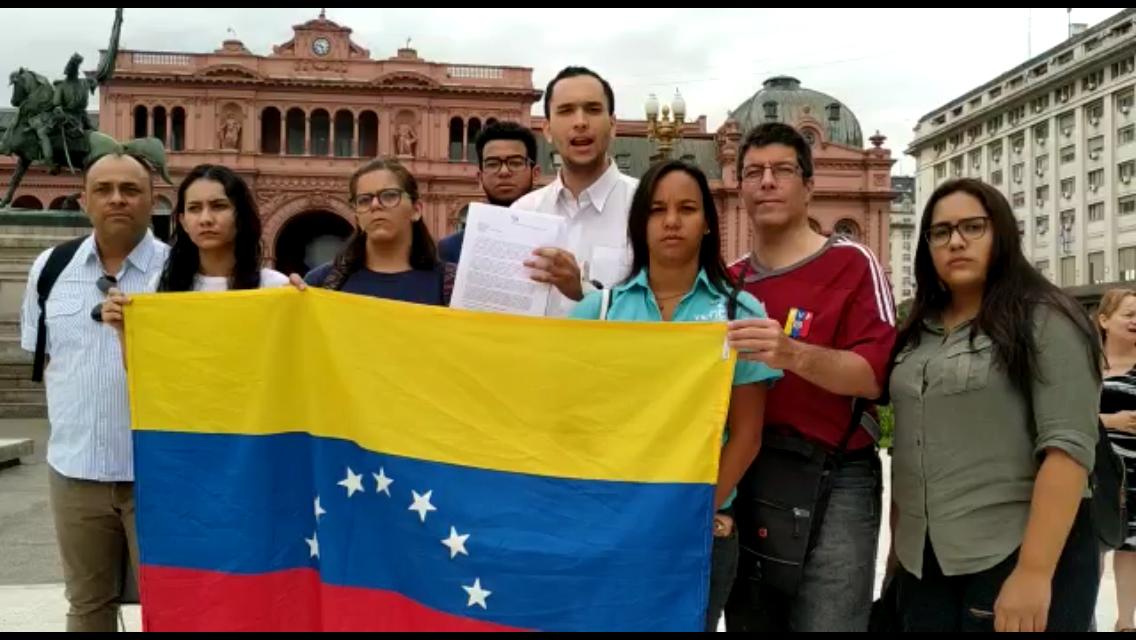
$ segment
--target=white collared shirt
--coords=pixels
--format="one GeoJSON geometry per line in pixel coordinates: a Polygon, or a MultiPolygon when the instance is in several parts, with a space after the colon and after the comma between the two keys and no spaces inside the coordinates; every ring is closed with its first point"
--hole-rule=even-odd
{"type": "MultiPolygon", "coordinates": [[[[578,199],[565,187],[559,175],[552,183],[522,197],[513,204],[513,208],[565,216],[568,221],[568,239],[562,248],[574,254],[584,280],[601,282],[607,289],[628,277],[631,264],[631,253],[628,235],[628,218],[631,201],[639,181],[620,172],[614,162],[610,161],[609,167],[599,179],[581,193],[578,199]]],[[[564,296],[554,288],[546,316],[566,317],[577,302],[564,296]]]]}
{"type": "MultiPolygon", "coordinates": [[[[133,480],[132,439],[127,387],[119,339],[114,328],[91,319],[91,310],[106,299],[95,283],[105,274],[92,234],[81,244],[71,261],[62,271],[46,302],[47,352],[50,358],[44,372],[50,430],[46,461],[59,473],[70,478],[107,482],[133,480]]],[[[169,248],[149,232],[128,256],[116,276],[118,288],[128,294],[150,291],[149,283],[162,271],[169,248]]],[[[21,346],[34,353],[40,316],[37,283],[51,249],[37,257],[30,270],[21,314],[21,346]]]]}

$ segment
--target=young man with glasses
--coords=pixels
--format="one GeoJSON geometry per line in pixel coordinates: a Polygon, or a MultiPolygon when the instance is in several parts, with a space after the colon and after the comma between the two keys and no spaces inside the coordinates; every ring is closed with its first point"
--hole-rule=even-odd
{"type": "Polygon", "coordinates": [[[67,631],[116,631],[117,603],[128,549],[130,565],[136,573],[138,560],[134,518],[133,465],[128,397],[119,339],[114,328],[101,323],[97,311],[112,286],[129,293],[143,293],[162,271],[169,248],[154,237],[150,229],[154,196],[150,160],[131,152],[128,145],[96,159],[85,171],[81,201],[94,229],[92,234],[69,248],[75,253],[62,267],[46,301],[41,304],[37,286],[52,253],[69,245],[43,252],[34,262],[29,274],[21,318],[21,346],[34,353],[38,340],[43,340],[47,361],[45,374],[50,432],[47,448],[51,504],[69,604],[67,631]]]}
{"type": "MultiPolygon", "coordinates": [[[[488,202],[493,205],[508,207],[532,190],[541,173],[537,158],[537,141],[531,130],[515,122],[494,122],[481,132],[475,143],[479,167],[478,177],[488,202]]],[[[439,241],[439,255],[442,260],[455,264],[459,261],[464,238],[465,213],[467,209],[463,207],[459,231],[439,241]]]]}
{"type": "Polygon", "coordinates": [[[866,631],[872,598],[882,488],[880,462],[872,435],[860,427],[862,406],[880,396],[896,334],[894,306],[884,271],[869,249],[846,238],[822,236],[810,227],[808,211],[814,184],[810,145],[794,128],[780,123],[763,123],[748,134],[741,147],[737,167],[743,201],[753,229],[751,253],[731,267],[731,274],[766,306],[769,318],[733,321],[728,338],[741,357],[783,370],[786,377],[768,392],[763,449],[739,488],[737,524],[744,553],[727,614],[728,630],[866,631]],[[762,557],[781,552],[769,543],[794,543],[777,538],[786,532],[761,505],[784,500],[803,485],[816,488],[796,502],[787,535],[792,536],[794,527],[812,534],[782,560],[798,562],[801,568],[789,571],[762,557]],[[783,451],[807,452],[802,458],[783,451]]]}

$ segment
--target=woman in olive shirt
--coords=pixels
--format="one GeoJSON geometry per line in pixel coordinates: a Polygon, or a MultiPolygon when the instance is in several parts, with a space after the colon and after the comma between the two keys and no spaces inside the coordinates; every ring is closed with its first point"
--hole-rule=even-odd
{"type": "Polygon", "coordinates": [[[1087,631],[1091,625],[1097,590],[1099,551],[1087,504],[1087,473],[1093,468],[1100,386],[1100,347],[1087,314],[1031,266],[1022,253],[1016,219],[1003,194],[977,180],[963,179],[940,185],[926,206],[921,224],[924,234],[916,253],[917,295],[907,324],[899,334],[890,391],[896,414],[893,487],[899,614],[905,631],[1087,631]]]}

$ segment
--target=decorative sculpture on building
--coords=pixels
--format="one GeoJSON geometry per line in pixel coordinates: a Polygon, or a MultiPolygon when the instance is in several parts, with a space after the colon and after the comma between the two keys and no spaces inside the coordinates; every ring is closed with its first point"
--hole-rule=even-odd
{"type": "Polygon", "coordinates": [[[219,132],[221,144],[221,148],[227,150],[240,150],[240,138],[242,126],[238,117],[234,114],[230,113],[225,118],[222,124],[219,132]]]}
{"type": "Polygon", "coordinates": [[[396,145],[397,155],[403,157],[413,157],[416,155],[417,139],[413,126],[409,124],[404,123],[398,125],[396,136],[396,145]]]}

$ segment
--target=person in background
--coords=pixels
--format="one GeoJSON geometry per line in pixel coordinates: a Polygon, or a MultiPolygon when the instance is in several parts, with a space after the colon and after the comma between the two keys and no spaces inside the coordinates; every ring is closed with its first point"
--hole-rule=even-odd
{"type": "Polygon", "coordinates": [[[1113,562],[1116,591],[1118,618],[1115,631],[1136,631],[1136,419],[1136,289],[1111,289],[1104,294],[1095,315],[1102,334],[1104,355],[1103,386],[1100,405],[1100,418],[1106,429],[1112,447],[1123,459],[1128,481],[1126,492],[1129,523],[1127,538],[1122,546],[1114,552],[1113,562]]]}
{"type": "MultiPolygon", "coordinates": [[[[478,136],[475,145],[479,166],[478,179],[489,204],[504,207],[508,207],[532,190],[541,173],[537,155],[537,142],[532,130],[514,122],[503,121],[490,124],[478,136]]],[[[460,260],[468,204],[459,213],[459,230],[438,242],[439,257],[446,262],[457,264],[460,260]]]]}

